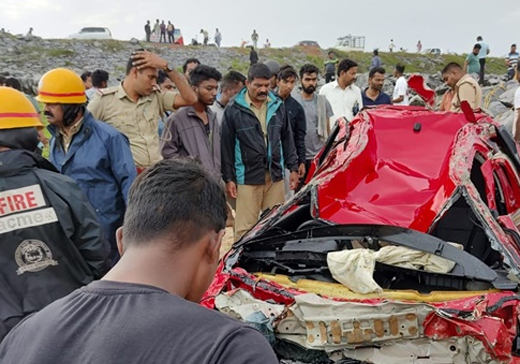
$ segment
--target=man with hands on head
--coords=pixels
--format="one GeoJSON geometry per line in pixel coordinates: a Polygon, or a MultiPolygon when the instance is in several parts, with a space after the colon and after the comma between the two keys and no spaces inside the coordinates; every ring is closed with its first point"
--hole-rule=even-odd
{"type": "Polygon", "coordinates": [[[141,49],[133,52],[127,64],[125,79],[117,86],[98,91],[88,106],[89,111],[93,114],[96,119],[104,121],[111,125],[128,137],[136,167],[139,172],[162,159],[159,147],[158,125],[162,115],[167,111],[174,111],[181,107],[194,104],[198,99],[184,76],[172,68],[168,62],[157,55],[145,50],[141,49]],[[161,92],[157,85],[157,70],[163,70],[176,86],[178,92],[161,92]]]}

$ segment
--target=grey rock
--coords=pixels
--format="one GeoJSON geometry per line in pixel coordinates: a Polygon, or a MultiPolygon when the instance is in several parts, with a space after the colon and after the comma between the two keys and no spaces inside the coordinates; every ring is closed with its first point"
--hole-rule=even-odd
{"type": "Polygon", "coordinates": [[[490,112],[492,116],[497,116],[506,112],[509,110],[502,102],[498,101],[492,101],[487,109],[490,112]]]}
{"type": "Polygon", "coordinates": [[[130,44],[137,45],[140,43],[138,39],[134,38],[131,38],[130,40],[130,44]]]}
{"type": "Polygon", "coordinates": [[[506,91],[502,93],[498,99],[498,100],[507,105],[513,106],[514,102],[514,95],[517,89],[511,88],[506,91]]]}

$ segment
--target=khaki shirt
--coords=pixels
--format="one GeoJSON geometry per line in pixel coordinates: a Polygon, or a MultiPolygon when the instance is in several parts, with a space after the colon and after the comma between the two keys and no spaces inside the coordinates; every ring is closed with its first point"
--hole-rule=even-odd
{"type": "Polygon", "coordinates": [[[96,119],[106,122],[114,127],[128,137],[134,161],[137,167],[142,168],[148,167],[162,159],[159,148],[160,142],[158,132],[159,121],[162,117],[165,111],[175,111],[173,107],[174,101],[177,94],[172,92],[163,93],[157,90],[148,96],[140,97],[137,102],[132,101],[123,88],[122,83],[118,86],[100,90],[89,103],[88,109],[96,119]]]}
{"type": "Polygon", "coordinates": [[[265,138],[267,138],[267,105],[271,100],[268,96],[267,100],[262,104],[261,108],[258,108],[253,104],[251,99],[247,91],[245,93],[245,100],[259,121],[265,138]]]}
{"type": "Polygon", "coordinates": [[[450,111],[455,112],[461,112],[461,101],[467,101],[473,110],[480,109],[482,104],[482,91],[477,81],[470,76],[466,74],[459,80],[455,86],[453,98],[450,111]]]}
{"type": "Polygon", "coordinates": [[[62,138],[61,140],[65,153],[69,152],[68,151],[73,138],[79,131],[83,122],[83,118],[81,118],[78,122],[69,129],[69,133],[67,134],[61,127],[59,130],[60,135],[61,134],[62,138]]]}

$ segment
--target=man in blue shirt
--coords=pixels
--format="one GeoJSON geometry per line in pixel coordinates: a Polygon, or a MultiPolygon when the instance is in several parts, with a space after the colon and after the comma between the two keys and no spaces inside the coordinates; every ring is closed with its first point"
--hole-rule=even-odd
{"type": "Polygon", "coordinates": [[[480,65],[479,84],[483,86],[485,79],[484,81],[485,69],[486,59],[489,53],[490,53],[490,49],[488,44],[484,42],[482,36],[478,36],[477,39],[477,44],[480,44],[481,48],[478,54],[480,65]]]}
{"type": "Polygon", "coordinates": [[[373,56],[371,62],[370,70],[373,70],[371,69],[382,67],[382,61],[378,53],[378,51],[376,48],[373,52],[373,56]]]}
{"type": "Polygon", "coordinates": [[[50,161],[60,172],[76,181],[92,205],[101,224],[104,236],[110,243],[112,261],[116,261],[119,255],[115,238],[115,231],[122,226],[129,189],[137,174],[128,139],[116,129],[106,123],[96,120],[85,107],[87,100],[83,84],[79,76],[69,69],[57,68],[46,73],[40,81],[37,100],[45,104],[44,112],[50,124],[48,128],[53,136],[50,145],[50,161]]]}
{"type": "Polygon", "coordinates": [[[369,87],[362,91],[362,98],[364,106],[370,106],[386,104],[392,104],[390,96],[381,91],[384,83],[385,77],[385,68],[377,67],[372,69],[369,73],[369,80],[368,78],[369,87]]]}
{"type": "Polygon", "coordinates": [[[469,74],[471,76],[477,80],[478,80],[479,75],[481,68],[479,60],[478,55],[481,49],[481,45],[477,43],[474,46],[472,53],[469,53],[464,63],[463,69],[465,73],[469,74]]]}

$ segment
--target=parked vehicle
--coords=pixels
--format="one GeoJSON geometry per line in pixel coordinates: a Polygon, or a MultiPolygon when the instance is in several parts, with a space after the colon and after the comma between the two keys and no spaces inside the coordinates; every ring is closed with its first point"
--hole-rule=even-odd
{"type": "Polygon", "coordinates": [[[77,33],[73,34],[69,36],[69,39],[112,39],[112,35],[109,29],[108,28],[100,27],[85,27],[87,28],[83,28],[77,33]]]}
{"type": "Polygon", "coordinates": [[[520,277],[520,161],[518,146],[505,129],[485,114],[436,112],[417,107],[380,106],[362,111],[350,124],[344,119],[339,119],[323,149],[314,159],[306,185],[291,200],[264,213],[259,221],[225,256],[202,303],[257,327],[269,338],[280,358],[316,363],[334,362],[387,364],[392,363],[520,363],[519,327],[520,299],[517,288],[520,277]]]}
{"type": "Polygon", "coordinates": [[[318,42],[316,41],[306,40],[304,40],[297,43],[296,46],[309,47],[314,47],[321,48],[318,42]]]}
{"type": "Polygon", "coordinates": [[[442,50],[439,48],[428,48],[421,52],[425,54],[442,55],[442,50]]]}

